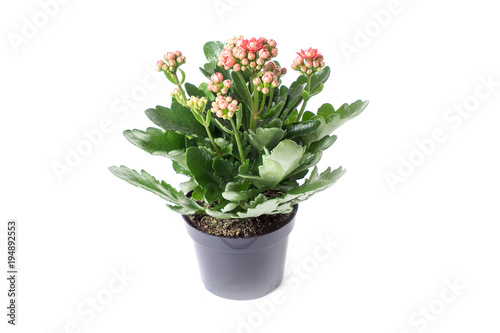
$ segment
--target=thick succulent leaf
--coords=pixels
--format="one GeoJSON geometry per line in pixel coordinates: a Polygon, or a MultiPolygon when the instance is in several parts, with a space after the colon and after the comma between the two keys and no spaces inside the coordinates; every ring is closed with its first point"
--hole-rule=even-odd
{"type": "Polygon", "coordinates": [[[272,188],[278,184],[294,170],[298,167],[304,151],[304,149],[291,140],[284,140],[276,146],[270,154],[262,157],[263,163],[258,169],[260,178],[255,182],[264,187],[272,188]]]}
{"type": "Polygon", "coordinates": [[[219,55],[222,51],[224,47],[223,43],[219,41],[210,41],[206,43],[205,42],[203,49],[206,59],[210,62],[217,62],[219,55]]]}
{"type": "Polygon", "coordinates": [[[251,188],[251,182],[247,180],[244,180],[240,182],[231,182],[226,185],[225,190],[222,195],[226,200],[233,201],[245,201],[253,197],[259,193],[259,190],[255,188],[251,188]]]}
{"type": "Polygon", "coordinates": [[[303,115],[302,117],[302,121],[307,121],[311,119],[311,118],[315,116],[315,114],[314,113],[310,111],[306,111],[303,115]]]}
{"type": "Polygon", "coordinates": [[[301,137],[312,133],[320,127],[321,123],[320,121],[314,120],[307,120],[309,121],[305,121],[289,124],[285,127],[286,131],[286,138],[301,137]]]}
{"type": "MultiPolygon", "coordinates": [[[[324,137],[332,133],[336,129],[349,120],[354,118],[362,112],[368,104],[368,101],[362,101],[358,100],[350,105],[344,104],[337,110],[331,114],[325,119],[324,115],[320,114],[310,119],[313,120],[318,120],[321,122],[321,126],[314,132],[301,138],[308,148],[312,143],[320,140],[324,137]]],[[[323,110],[323,114],[328,114],[329,112],[325,107],[323,110]]]]}
{"type": "Polygon", "coordinates": [[[266,214],[273,214],[278,207],[278,200],[274,199],[268,199],[264,194],[260,194],[251,202],[250,202],[245,212],[239,212],[237,217],[241,218],[254,217],[266,214]]]}
{"type": "Polygon", "coordinates": [[[320,192],[326,189],[335,183],[346,171],[340,167],[334,170],[333,171],[329,168],[319,175],[317,173],[317,168],[315,167],[308,180],[302,185],[294,189],[290,190],[287,194],[286,199],[288,200],[293,199],[294,204],[307,199],[316,193],[320,192]]]}
{"type": "Polygon", "coordinates": [[[248,105],[250,105],[250,100],[251,98],[250,93],[240,72],[237,72],[233,71],[232,73],[231,71],[231,76],[233,83],[233,88],[234,90],[237,94],[238,100],[245,102],[248,105]]]}
{"type": "Polygon", "coordinates": [[[248,136],[250,144],[258,151],[261,151],[264,147],[271,151],[281,140],[285,135],[285,131],[279,128],[257,128],[256,131],[250,130],[248,132],[248,136]]]}
{"type": "Polygon", "coordinates": [[[194,85],[189,83],[184,84],[186,91],[187,92],[189,96],[202,97],[206,97],[206,95],[204,91],[198,88],[194,85]]]}
{"type": "Polygon", "coordinates": [[[309,90],[313,91],[319,87],[320,85],[325,83],[328,79],[330,75],[330,68],[327,66],[320,71],[311,77],[311,86],[309,90]]]}
{"type": "Polygon", "coordinates": [[[327,119],[328,117],[334,113],[335,113],[335,109],[334,108],[331,104],[327,103],[325,103],[318,109],[318,113],[316,114],[323,116],[323,118],[327,119]]]}
{"type": "Polygon", "coordinates": [[[209,204],[221,198],[220,180],[214,173],[212,166],[212,158],[205,148],[189,147],[186,152],[186,163],[189,170],[197,183],[204,191],[204,198],[209,204]]]}
{"type": "Polygon", "coordinates": [[[108,169],[116,176],[133,185],[151,192],[175,205],[173,206],[169,205],[170,208],[185,215],[186,214],[204,213],[204,208],[199,205],[194,201],[185,196],[185,195],[182,191],[178,191],[164,181],[159,181],[142,169],[141,173],[124,166],[118,167],[113,166],[108,169]]]}
{"type": "Polygon", "coordinates": [[[313,142],[310,146],[309,151],[312,153],[328,149],[336,140],[338,136],[334,135],[332,136],[326,136],[319,140],[320,141],[313,142]]]}
{"type": "Polygon", "coordinates": [[[306,83],[298,85],[295,89],[291,88],[288,92],[288,96],[287,101],[285,105],[285,108],[280,117],[283,121],[285,121],[290,113],[302,100],[302,93],[306,87],[306,83]]]}
{"type": "Polygon", "coordinates": [[[176,150],[181,150],[185,149],[185,136],[172,131],[164,131],[160,129],[150,127],[144,131],[135,129],[133,130],[125,130],[123,133],[127,140],[136,146],[151,154],[164,156],[168,154],[168,152],[176,150]]]}
{"type": "Polygon", "coordinates": [[[176,102],[172,102],[172,109],[161,106],[154,108],[147,109],[145,112],[151,121],[165,130],[174,131],[181,134],[202,138],[206,138],[207,136],[205,128],[196,120],[189,109],[176,102]]]}
{"type": "Polygon", "coordinates": [[[237,164],[226,159],[220,158],[215,158],[213,161],[213,169],[215,172],[215,176],[219,179],[224,183],[228,182],[234,179],[238,174],[238,169],[239,163],[237,164]]]}

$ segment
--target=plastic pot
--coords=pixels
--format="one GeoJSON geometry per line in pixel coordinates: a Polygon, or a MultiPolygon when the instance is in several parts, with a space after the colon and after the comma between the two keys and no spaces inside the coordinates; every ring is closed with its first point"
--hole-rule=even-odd
{"type": "Polygon", "coordinates": [[[288,241],[288,237],[294,226],[296,210],[284,226],[274,231],[260,236],[247,238],[233,238],[213,236],[200,231],[192,226],[188,218],[183,216],[186,223],[188,233],[194,242],[201,278],[207,290],[216,295],[224,298],[236,300],[248,300],[263,297],[282,283],[288,241]]]}

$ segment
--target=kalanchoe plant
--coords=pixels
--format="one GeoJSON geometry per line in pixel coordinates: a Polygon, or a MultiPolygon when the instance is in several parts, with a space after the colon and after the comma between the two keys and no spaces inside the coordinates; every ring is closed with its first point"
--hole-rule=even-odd
{"type": "Polygon", "coordinates": [[[316,112],[306,111],[308,101],[321,92],[330,74],[330,69],[316,49],[301,50],[291,66],[299,75],[289,88],[283,85],[281,79],[286,72],[274,58],[278,55],[277,42],[271,39],[259,38],[245,39],[241,36],[229,39],[225,44],[218,42],[209,42],[204,45],[204,52],[208,61],[201,70],[209,81],[196,86],[185,82],[185,73],[179,68],[187,59],[181,52],[169,52],[156,65],[175,86],[170,107],[159,106],[145,110],[146,114],[159,128],[150,127],[145,130],[125,130],[124,135],[133,144],[151,154],[171,158],[175,171],[188,177],[179,190],[164,181],[159,181],[145,171],[138,172],[123,166],[109,168],[113,174],[134,185],[152,192],[168,201],[171,209],[183,215],[202,214],[221,219],[257,217],[266,214],[289,213],[296,204],[329,187],[346,172],[341,167],[318,172],[316,165],[320,160],[324,151],[337,140],[332,132],[344,123],[361,113],[369,102],[359,100],[351,104],[343,104],[337,110],[330,104],[323,104],[316,112]]]}

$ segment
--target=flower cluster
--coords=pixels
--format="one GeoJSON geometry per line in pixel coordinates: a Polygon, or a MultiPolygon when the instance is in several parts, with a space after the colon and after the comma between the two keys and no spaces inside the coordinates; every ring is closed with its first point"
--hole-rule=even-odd
{"type": "Polygon", "coordinates": [[[277,44],[275,40],[271,39],[268,40],[262,37],[257,39],[254,37],[249,40],[240,36],[238,37],[234,37],[228,40],[218,59],[217,65],[227,70],[231,69],[235,71],[260,70],[264,64],[272,58],[278,56],[277,44]]]}
{"type": "Polygon", "coordinates": [[[238,108],[238,101],[229,96],[226,97],[219,94],[216,98],[212,105],[211,112],[216,114],[219,118],[227,119],[232,117],[238,108]]]}
{"type": "Polygon", "coordinates": [[[261,78],[257,77],[253,79],[252,83],[256,86],[258,91],[260,91],[265,95],[269,94],[271,86],[273,89],[279,86],[278,80],[282,75],[286,74],[286,68],[281,68],[274,62],[269,62],[262,69],[263,74],[261,78]]]}
{"type": "Polygon", "coordinates": [[[298,55],[294,61],[293,60],[292,69],[296,70],[302,73],[302,74],[311,75],[316,72],[320,71],[325,65],[323,60],[323,56],[319,53],[318,54],[317,49],[310,48],[305,51],[301,49],[301,52],[297,52],[298,55]]]}
{"type": "Polygon", "coordinates": [[[188,107],[194,112],[201,114],[205,111],[207,100],[205,97],[198,98],[194,96],[191,96],[189,100],[187,101],[186,106],[188,107]]]}
{"type": "Polygon", "coordinates": [[[232,85],[232,81],[228,79],[224,81],[223,75],[220,73],[215,73],[211,76],[211,80],[208,84],[207,88],[213,92],[216,93],[220,93],[224,95],[228,94],[228,90],[232,85]]]}
{"type": "Polygon", "coordinates": [[[166,72],[175,73],[178,67],[186,62],[186,57],[182,55],[182,51],[177,51],[173,52],[167,52],[164,56],[164,60],[166,61],[160,60],[157,61],[157,71],[162,71],[166,72]]]}

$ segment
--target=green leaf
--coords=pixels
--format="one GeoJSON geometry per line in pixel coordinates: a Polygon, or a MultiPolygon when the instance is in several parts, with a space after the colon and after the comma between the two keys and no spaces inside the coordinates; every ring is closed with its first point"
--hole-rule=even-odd
{"type": "Polygon", "coordinates": [[[325,150],[328,148],[336,141],[337,137],[338,136],[334,135],[332,136],[326,136],[321,139],[321,140],[314,142],[310,145],[309,151],[312,153],[325,150]]]}
{"type": "Polygon", "coordinates": [[[334,107],[330,104],[329,103],[325,103],[318,109],[318,113],[317,114],[322,116],[326,119],[335,112],[335,111],[334,107]]]}
{"type": "Polygon", "coordinates": [[[189,96],[202,97],[206,97],[206,96],[205,92],[199,89],[194,85],[189,83],[187,83],[185,84],[186,92],[187,92],[189,96]]]}
{"type": "Polygon", "coordinates": [[[109,169],[114,175],[127,182],[133,185],[151,192],[157,195],[171,203],[172,203],[176,206],[168,206],[172,209],[184,215],[193,214],[204,214],[204,208],[199,205],[194,201],[186,197],[182,191],[178,191],[164,181],[159,181],[145,171],[143,169],[140,174],[136,171],[124,166],[118,167],[112,166],[109,169]]]}
{"type": "Polygon", "coordinates": [[[310,92],[310,95],[311,97],[317,95],[323,90],[324,86],[325,85],[321,84],[319,86],[314,89],[314,90],[310,92]]]}
{"type": "Polygon", "coordinates": [[[239,212],[238,215],[241,218],[255,217],[263,215],[269,215],[274,213],[278,207],[278,199],[268,199],[264,194],[259,194],[249,205],[246,212],[239,212]]]}
{"type": "Polygon", "coordinates": [[[181,150],[185,148],[185,136],[172,131],[164,131],[160,129],[149,127],[145,132],[137,129],[131,130],[125,130],[123,133],[129,142],[149,153],[155,155],[161,155],[166,156],[170,151],[177,150],[181,150]]]}
{"type": "Polygon", "coordinates": [[[240,182],[231,182],[227,184],[224,191],[222,195],[226,200],[233,201],[245,201],[256,196],[259,192],[259,190],[255,188],[250,188],[251,182],[247,180],[244,180],[240,182]]]}
{"type": "Polygon", "coordinates": [[[237,164],[226,159],[218,158],[213,159],[213,168],[215,176],[223,182],[228,182],[235,179],[238,174],[238,169],[239,163],[237,164]]]}
{"type": "Polygon", "coordinates": [[[287,199],[293,198],[294,203],[306,200],[314,194],[326,189],[335,183],[346,171],[340,167],[330,172],[331,169],[329,168],[321,174],[317,176],[317,168],[315,167],[308,180],[302,185],[294,189],[290,190],[287,194],[287,199]]]}
{"type": "Polygon", "coordinates": [[[302,119],[303,121],[307,121],[311,119],[311,118],[316,115],[313,112],[307,111],[303,114],[302,119]]]}
{"type": "Polygon", "coordinates": [[[321,124],[321,122],[316,120],[310,120],[308,121],[304,121],[296,123],[289,124],[285,127],[286,131],[286,134],[287,138],[298,137],[299,137],[310,134],[319,128],[321,124]]]}
{"type": "Polygon", "coordinates": [[[290,112],[299,104],[302,99],[302,93],[306,87],[306,83],[303,84],[299,85],[294,89],[291,88],[288,92],[288,96],[287,101],[285,105],[285,108],[280,117],[284,122],[287,118],[290,112]]]}
{"type": "Polygon", "coordinates": [[[219,41],[210,41],[204,44],[203,50],[206,58],[209,62],[217,62],[218,58],[224,47],[223,43],[219,41]]]}
{"type": "Polygon", "coordinates": [[[310,91],[315,91],[320,85],[325,83],[328,79],[330,75],[330,68],[327,66],[320,71],[315,74],[311,77],[311,86],[309,90],[310,91]]]}
{"type": "Polygon", "coordinates": [[[277,128],[257,128],[256,131],[250,130],[248,131],[248,135],[250,143],[257,151],[261,151],[264,147],[270,150],[276,147],[281,140],[285,136],[285,131],[281,129],[277,128]]]}
{"type": "Polygon", "coordinates": [[[251,98],[251,97],[250,93],[240,72],[231,71],[231,76],[233,83],[233,88],[236,93],[239,100],[244,102],[248,104],[249,106],[251,98]]]}
{"type": "Polygon", "coordinates": [[[258,168],[260,177],[258,181],[259,184],[269,188],[273,188],[283,180],[289,174],[298,167],[304,151],[302,147],[290,140],[284,140],[274,148],[270,155],[263,156],[263,164],[258,168]]]}
{"type": "MultiPolygon", "coordinates": [[[[308,147],[314,142],[320,140],[324,137],[331,134],[333,131],[349,120],[352,119],[358,115],[365,109],[368,104],[368,101],[362,101],[358,100],[350,105],[344,104],[337,110],[326,118],[321,114],[316,115],[310,120],[319,120],[321,123],[320,127],[314,132],[310,134],[303,137],[302,138],[303,143],[308,147]]],[[[327,114],[331,113],[330,107],[323,105],[323,114],[327,114]]]]}
{"type": "Polygon", "coordinates": [[[206,138],[207,134],[205,129],[194,117],[189,109],[176,102],[172,102],[172,109],[161,106],[154,108],[147,109],[145,112],[151,121],[165,130],[174,131],[181,134],[202,138],[206,138]]]}
{"type": "Polygon", "coordinates": [[[197,183],[204,191],[204,197],[207,203],[211,203],[221,198],[220,180],[214,173],[212,166],[212,158],[205,148],[189,147],[186,152],[186,163],[189,170],[197,183]]]}
{"type": "Polygon", "coordinates": [[[264,119],[270,118],[280,113],[282,110],[285,104],[283,100],[277,104],[272,107],[271,110],[264,114],[262,117],[264,119]]]}

